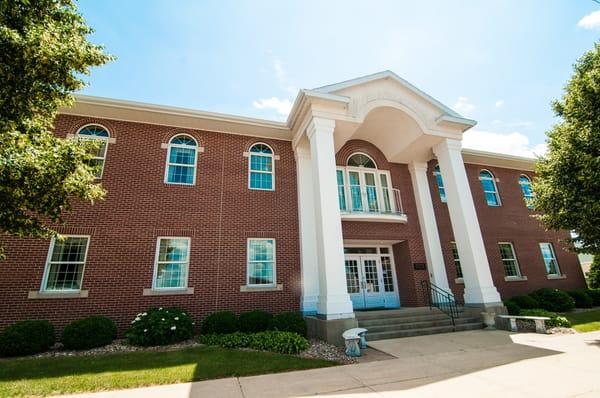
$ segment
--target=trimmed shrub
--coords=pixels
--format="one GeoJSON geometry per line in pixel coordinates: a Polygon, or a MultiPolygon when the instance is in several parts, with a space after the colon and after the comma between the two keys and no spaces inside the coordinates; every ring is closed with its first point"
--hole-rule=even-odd
{"type": "Polygon", "coordinates": [[[38,320],[26,320],[11,325],[0,332],[0,356],[15,356],[30,355],[48,350],[55,342],[55,338],[54,327],[48,321],[38,320]]]}
{"type": "Polygon", "coordinates": [[[529,295],[524,295],[522,296],[516,296],[511,298],[510,300],[517,304],[521,309],[535,309],[540,307],[539,304],[536,299],[529,295]]]}
{"type": "Polygon", "coordinates": [[[247,333],[237,332],[229,334],[217,334],[201,335],[199,341],[204,344],[209,345],[214,345],[229,348],[249,348],[258,350],[275,352],[285,354],[296,354],[310,347],[307,339],[296,333],[291,332],[273,331],[265,331],[251,334],[247,333]]]}
{"type": "Polygon", "coordinates": [[[593,258],[592,264],[591,264],[589,273],[588,274],[588,284],[590,288],[596,289],[600,289],[600,254],[596,254],[593,258]]]}
{"type": "Polygon", "coordinates": [[[239,319],[239,327],[240,331],[249,333],[253,333],[265,331],[269,328],[271,320],[273,317],[273,315],[264,311],[257,310],[253,311],[247,312],[240,314],[239,319]]]}
{"type": "Polygon", "coordinates": [[[64,348],[80,350],[104,346],[111,343],[117,337],[117,329],[113,321],[105,317],[99,316],[94,316],[74,321],[65,327],[62,336],[62,341],[64,348]]]}
{"type": "Polygon", "coordinates": [[[595,306],[600,306],[600,289],[588,289],[587,291],[588,297],[589,295],[592,299],[594,307],[595,306]]]}
{"type": "Polygon", "coordinates": [[[571,323],[567,318],[560,316],[553,312],[541,309],[529,309],[521,311],[521,315],[526,316],[535,316],[550,317],[551,319],[545,322],[546,327],[550,328],[559,327],[564,327],[568,328],[571,327],[571,323]]]}
{"type": "Polygon", "coordinates": [[[176,308],[161,308],[151,308],[146,312],[137,314],[136,318],[131,323],[131,327],[126,333],[126,337],[131,344],[141,346],[152,346],[172,344],[178,342],[189,339],[193,337],[193,322],[187,313],[180,309],[176,308]]]}
{"type": "Polygon", "coordinates": [[[504,301],[503,305],[507,308],[509,316],[510,315],[519,315],[521,311],[521,309],[519,305],[511,299],[504,301]]]}
{"type": "Polygon", "coordinates": [[[233,333],[239,330],[239,321],[237,317],[233,312],[227,311],[220,311],[222,312],[217,312],[210,315],[205,318],[202,323],[201,332],[203,334],[228,334],[233,333]]]}
{"type": "Polygon", "coordinates": [[[567,312],[572,310],[575,306],[575,301],[567,293],[557,289],[547,288],[543,288],[531,293],[532,297],[537,300],[541,309],[554,312],[567,312]]]}
{"type": "Polygon", "coordinates": [[[270,325],[270,329],[281,331],[286,331],[296,333],[303,337],[307,337],[307,325],[305,320],[302,315],[298,312],[286,312],[274,316],[272,320],[270,325]]]}
{"type": "Polygon", "coordinates": [[[576,308],[591,308],[593,305],[593,299],[589,296],[585,290],[574,290],[566,292],[574,299],[575,303],[576,308]]]}

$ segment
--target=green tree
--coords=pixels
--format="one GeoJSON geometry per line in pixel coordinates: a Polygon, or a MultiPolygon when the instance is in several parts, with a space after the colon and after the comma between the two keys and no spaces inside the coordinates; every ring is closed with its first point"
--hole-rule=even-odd
{"type": "Polygon", "coordinates": [[[88,163],[97,144],[90,141],[58,139],[52,132],[54,122],[60,108],[71,105],[74,100],[72,93],[85,85],[82,76],[89,74],[90,67],[102,65],[112,57],[105,54],[102,47],[88,42],[87,37],[91,31],[71,0],[0,0],[0,231],[17,236],[47,237],[56,234],[53,225],[62,222],[63,214],[70,210],[73,198],[91,201],[103,198],[104,191],[94,178],[95,171],[88,163]]]}
{"type": "Polygon", "coordinates": [[[600,255],[595,255],[592,262],[588,276],[588,284],[590,288],[596,289],[600,288],[600,255]]]}
{"type": "Polygon", "coordinates": [[[564,229],[576,232],[573,248],[579,252],[590,253],[600,253],[600,42],[593,49],[581,57],[574,66],[574,74],[566,85],[563,97],[553,103],[553,111],[561,120],[548,133],[548,154],[537,161],[536,172],[537,176],[533,184],[535,194],[534,207],[541,212],[538,216],[548,228],[556,230],[564,229]]]}

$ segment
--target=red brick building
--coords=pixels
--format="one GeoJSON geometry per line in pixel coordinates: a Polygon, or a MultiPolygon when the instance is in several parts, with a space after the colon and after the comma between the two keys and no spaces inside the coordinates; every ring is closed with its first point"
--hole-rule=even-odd
{"type": "Polygon", "coordinates": [[[178,306],[187,309],[197,321],[213,311],[262,309],[273,312],[299,310],[334,323],[352,319],[356,309],[422,306],[425,301],[420,282],[425,280],[454,293],[458,303],[486,308],[500,306],[501,300],[543,287],[570,289],[585,286],[584,278],[576,255],[566,251],[561,239],[568,238],[568,232],[548,232],[535,220],[527,202],[534,164],[532,159],[460,149],[462,133],[475,124],[388,71],[319,89],[300,91],[287,122],[276,122],[146,104],[81,96],[73,108],[64,110],[56,121],[56,134],[69,139],[77,136],[102,140],[106,145],[98,152],[99,178],[108,193],[105,199],[94,204],[78,203],[59,230],[65,240],[1,238],[8,258],[0,266],[0,328],[21,319],[49,319],[60,329],[71,320],[94,314],[109,316],[124,330],[135,315],[151,306],[178,306]]]}

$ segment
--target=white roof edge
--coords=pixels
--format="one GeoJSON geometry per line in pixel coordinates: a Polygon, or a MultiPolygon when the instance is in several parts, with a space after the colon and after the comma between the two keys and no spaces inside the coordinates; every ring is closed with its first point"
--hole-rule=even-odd
{"type": "Polygon", "coordinates": [[[463,159],[465,163],[494,166],[509,169],[522,170],[535,171],[535,167],[537,160],[536,158],[511,155],[500,153],[484,151],[467,148],[462,148],[463,159]]]}
{"type": "Polygon", "coordinates": [[[367,83],[373,81],[385,78],[391,78],[420,96],[424,98],[439,108],[443,110],[446,114],[460,119],[464,119],[461,115],[444,104],[418,88],[388,69],[380,72],[340,82],[316,88],[312,90],[324,93],[329,93],[349,87],[367,83]]]}
{"type": "Polygon", "coordinates": [[[463,124],[472,127],[476,125],[477,121],[475,120],[462,117],[458,117],[450,115],[442,115],[436,120],[437,122],[444,121],[454,123],[463,124]]]}
{"type": "MultiPolygon", "coordinates": [[[[237,123],[248,124],[286,130],[289,129],[286,122],[282,122],[248,117],[229,114],[204,111],[186,108],[162,105],[126,100],[117,99],[79,94],[74,94],[76,102],[86,104],[97,105],[143,111],[172,114],[214,120],[237,123]]],[[[69,113],[67,107],[67,111],[62,113],[69,113]]]]}
{"type": "Polygon", "coordinates": [[[534,163],[538,160],[536,158],[523,156],[511,155],[502,153],[485,151],[468,148],[463,148],[461,153],[466,154],[475,155],[485,157],[490,157],[500,159],[521,161],[534,163]]]}

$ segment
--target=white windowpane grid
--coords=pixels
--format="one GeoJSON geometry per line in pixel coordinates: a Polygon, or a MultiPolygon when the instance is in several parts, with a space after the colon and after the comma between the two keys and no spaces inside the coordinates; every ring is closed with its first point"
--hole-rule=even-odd
{"type": "Polygon", "coordinates": [[[43,286],[43,290],[50,291],[73,290],[80,290],[89,239],[88,237],[67,236],[62,239],[56,238],[51,244],[51,251],[47,265],[45,281],[43,286]]]}
{"type": "Polygon", "coordinates": [[[363,266],[365,277],[366,291],[368,292],[375,293],[380,291],[379,287],[379,283],[377,265],[377,260],[364,260],[363,266]]]}
{"type": "Polygon", "coordinates": [[[500,202],[498,193],[495,181],[493,175],[489,172],[483,169],[480,173],[480,179],[485,196],[486,202],[489,206],[500,206],[500,202]]]}
{"type": "Polygon", "coordinates": [[[502,261],[504,266],[505,276],[510,277],[520,277],[520,271],[512,243],[499,243],[499,247],[502,261]]]}
{"type": "Polygon", "coordinates": [[[254,189],[273,190],[273,156],[268,147],[258,144],[251,149],[250,162],[250,188],[254,189]],[[265,150],[260,150],[260,154],[256,154],[252,151],[261,146],[264,146],[265,150]]]}
{"type": "Polygon", "coordinates": [[[459,255],[456,243],[455,242],[451,242],[451,248],[455,266],[456,270],[457,278],[463,278],[463,274],[459,255]]]}
{"type": "Polygon", "coordinates": [[[551,243],[540,243],[540,248],[545,265],[546,269],[548,275],[560,275],[560,271],[556,257],[551,243]]]}
{"type": "Polygon", "coordinates": [[[384,292],[394,292],[393,274],[393,270],[391,265],[391,261],[390,257],[386,256],[382,256],[381,261],[383,276],[384,292]]]}
{"type": "Polygon", "coordinates": [[[358,268],[358,260],[345,260],[346,279],[347,289],[348,294],[360,293],[360,286],[358,268]]]}
{"type": "Polygon", "coordinates": [[[166,183],[177,184],[191,185],[195,184],[195,178],[197,159],[197,144],[192,138],[184,135],[180,135],[172,138],[168,147],[166,183]]]}
{"type": "Polygon", "coordinates": [[[444,184],[439,165],[436,165],[434,169],[434,174],[438,188],[438,190],[440,197],[441,202],[447,202],[444,184]]]}
{"type": "Polygon", "coordinates": [[[188,238],[160,238],[158,242],[158,246],[156,266],[156,274],[154,284],[154,288],[160,289],[167,288],[185,288],[187,285],[187,276],[189,264],[189,246],[190,242],[188,238]]]}
{"type": "Polygon", "coordinates": [[[519,178],[519,183],[522,191],[523,197],[527,207],[530,209],[533,209],[533,191],[531,185],[531,180],[525,175],[521,175],[519,178]]]}
{"type": "Polygon", "coordinates": [[[248,285],[275,285],[275,241],[271,239],[250,239],[248,242],[248,285]]]}
{"type": "Polygon", "coordinates": [[[82,128],[77,134],[80,139],[100,141],[100,144],[89,163],[90,166],[94,168],[95,172],[95,177],[99,179],[102,177],[104,164],[106,156],[108,140],[110,136],[106,129],[97,125],[90,125],[82,128]]]}

